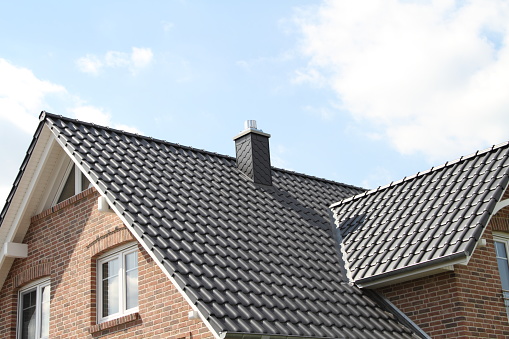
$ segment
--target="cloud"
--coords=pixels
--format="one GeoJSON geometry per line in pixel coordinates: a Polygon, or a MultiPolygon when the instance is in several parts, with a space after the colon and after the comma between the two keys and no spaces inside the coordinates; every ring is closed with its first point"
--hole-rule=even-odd
{"type": "Polygon", "coordinates": [[[503,0],[461,2],[437,0],[425,1],[372,0],[360,2],[338,0],[324,2],[321,6],[299,11],[295,18],[302,35],[301,52],[308,60],[307,66],[296,71],[293,81],[298,84],[308,83],[333,89],[341,102],[340,110],[349,112],[354,118],[365,126],[367,134],[381,134],[400,152],[406,154],[422,153],[430,160],[443,160],[460,152],[468,153],[477,148],[508,139],[509,119],[509,94],[509,7],[503,0]]]}
{"type": "Polygon", "coordinates": [[[107,51],[104,56],[100,57],[92,54],[89,54],[76,60],[76,65],[81,72],[88,73],[94,75],[98,75],[104,67],[115,68],[127,68],[133,75],[137,74],[140,70],[149,66],[153,59],[153,51],[149,48],[144,48],[132,47],[131,53],[128,53],[116,51],[107,51]]]}
{"type": "Polygon", "coordinates": [[[81,71],[85,73],[89,73],[94,75],[98,74],[103,65],[102,61],[94,55],[87,54],[85,57],[79,58],[76,62],[76,64],[80,70],[81,71]]]}
{"type": "Polygon", "coordinates": [[[136,128],[124,125],[117,125],[112,122],[111,115],[103,109],[86,103],[83,99],[69,93],[65,87],[39,78],[29,69],[17,66],[0,57],[0,139],[2,163],[0,167],[0,206],[4,202],[14,180],[27,148],[38,124],[39,113],[43,110],[65,115],[72,116],[84,121],[88,121],[113,127],[136,133],[140,133],[136,128]]]}
{"type": "Polygon", "coordinates": [[[38,122],[37,115],[47,104],[45,100],[46,97],[53,94],[66,94],[65,88],[47,81],[38,79],[30,70],[13,65],[4,59],[0,58],[0,120],[6,121],[13,125],[18,129],[25,133],[31,134],[34,132],[38,122]]]}

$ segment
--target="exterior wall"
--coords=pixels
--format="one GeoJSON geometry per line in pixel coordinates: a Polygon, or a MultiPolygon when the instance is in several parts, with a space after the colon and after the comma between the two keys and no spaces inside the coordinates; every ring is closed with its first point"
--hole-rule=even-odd
{"type": "MultiPolygon", "coordinates": [[[[467,266],[456,265],[454,271],[439,274],[385,287],[378,290],[384,295],[414,322],[433,338],[494,338],[509,337],[509,323],[502,295],[502,289],[497,264],[492,231],[509,232],[509,206],[498,212],[491,220],[483,235],[488,245],[484,248],[477,248],[467,266]]],[[[507,190],[503,198],[509,198],[507,190]]]]}
{"type": "Polygon", "coordinates": [[[98,193],[91,188],[32,218],[32,222],[24,239],[29,248],[29,257],[24,259],[16,259],[0,292],[0,338],[16,338],[17,292],[26,284],[43,277],[51,277],[50,338],[190,338],[197,339],[214,337],[201,320],[188,320],[188,313],[191,309],[178,291],[142,247],[138,245],[139,283],[139,312],[106,323],[96,324],[96,260],[102,254],[122,244],[134,241],[130,233],[115,214],[97,212],[98,193]]]}

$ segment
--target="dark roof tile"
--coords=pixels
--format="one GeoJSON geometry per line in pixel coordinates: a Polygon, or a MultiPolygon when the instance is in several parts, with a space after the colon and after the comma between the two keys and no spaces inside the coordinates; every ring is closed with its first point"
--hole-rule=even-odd
{"type": "Polygon", "coordinates": [[[375,281],[379,275],[387,276],[409,267],[418,268],[439,258],[471,253],[494,208],[508,182],[509,145],[505,143],[500,146],[491,148],[418,174],[387,186],[346,199],[332,206],[337,224],[343,237],[343,244],[354,280],[358,282],[375,281]]]}

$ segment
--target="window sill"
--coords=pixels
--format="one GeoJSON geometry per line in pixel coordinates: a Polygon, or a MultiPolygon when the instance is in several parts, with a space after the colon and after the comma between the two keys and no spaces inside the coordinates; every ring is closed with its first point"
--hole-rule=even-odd
{"type": "Polygon", "coordinates": [[[108,321],[98,324],[90,326],[89,331],[90,335],[91,334],[107,329],[123,324],[134,321],[140,319],[141,319],[139,312],[134,313],[119,317],[119,318],[108,321]]]}

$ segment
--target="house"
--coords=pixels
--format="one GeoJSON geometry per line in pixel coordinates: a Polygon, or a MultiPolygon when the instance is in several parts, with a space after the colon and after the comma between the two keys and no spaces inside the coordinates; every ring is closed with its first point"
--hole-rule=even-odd
{"type": "Polygon", "coordinates": [[[484,337],[509,335],[509,324],[501,286],[509,291],[509,268],[504,251],[509,241],[503,234],[507,227],[508,144],[501,145],[373,191],[271,167],[268,135],[251,123],[234,140],[237,154],[234,158],[42,112],[37,130],[0,217],[0,338],[232,338],[236,339],[484,337]]]}

